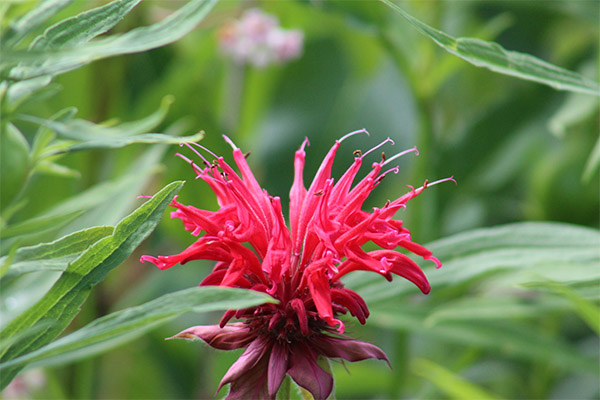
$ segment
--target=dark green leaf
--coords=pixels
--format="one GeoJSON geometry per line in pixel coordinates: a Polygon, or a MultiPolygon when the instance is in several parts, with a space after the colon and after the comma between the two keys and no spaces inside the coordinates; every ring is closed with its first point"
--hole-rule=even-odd
{"type": "Polygon", "coordinates": [[[52,47],[71,46],[75,46],[84,43],[101,34],[106,32],[113,27],[142,0],[117,0],[108,4],[83,12],[78,15],[59,22],[46,30],[43,35],[37,38],[32,44],[31,48],[36,49],[44,49],[52,47]]]}
{"type": "MultiPolygon", "coordinates": [[[[161,218],[167,206],[184,183],[175,181],[165,187],[152,198],[120,222],[116,227],[113,234],[100,240],[93,245],[68,267],[59,279],[40,301],[13,320],[0,332],[3,338],[7,339],[20,332],[38,324],[53,320],[57,323],[42,332],[17,343],[2,352],[2,363],[35,350],[54,340],[78,313],[81,306],[89,294],[91,288],[104,279],[108,272],[122,263],[153,230],[161,218]]],[[[7,369],[0,377],[0,387],[4,388],[19,371],[20,367],[7,369]]]]}
{"type": "Polygon", "coordinates": [[[139,306],[125,309],[98,319],[75,332],[33,352],[4,364],[0,364],[0,370],[11,367],[33,363],[37,366],[57,365],[71,362],[103,352],[134,339],[155,328],[177,317],[190,312],[200,313],[218,310],[241,309],[265,303],[274,301],[271,297],[263,293],[249,290],[218,287],[196,287],[168,294],[139,306]]]}
{"type": "Polygon", "coordinates": [[[2,47],[13,47],[19,44],[24,39],[27,34],[39,26],[73,1],[74,0],[43,0],[33,7],[31,11],[10,26],[9,30],[4,35],[2,43],[2,47]]]}
{"type": "Polygon", "coordinates": [[[138,28],[121,35],[114,35],[110,37],[89,42],[84,45],[66,49],[57,49],[22,51],[8,51],[3,54],[3,60],[0,64],[0,70],[14,80],[22,80],[44,75],[55,75],[63,73],[99,59],[117,55],[141,52],[169,44],[178,40],[195,28],[197,24],[201,22],[218,0],[193,0],[160,22],[150,26],[138,28]],[[15,63],[19,63],[19,67],[14,67],[15,63]]]}
{"type": "MultiPolygon", "coordinates": [[[[48,269],[59,270],[63,270],[67,267],[68,263],[74,259],[73,256],[78,255],[100,239],[109,235],[113,232],[114,228],[109,226],[100,226],[76,232],[49,243],[44,243],[33,246],[19,248],[11,261],[12,261],[7,273],[1,278],[10,278],[25,273],[48,269]]],[[[9,257],[5,256],[0,259],[0,263],[4,262],[9,257]]]]}
{"type": "Polygon", "coordinates": [[[579,74],[561,68],[527,54],[506,50],[497,43],[471,38],[455,38],[441,31],[435,29],[413,17],[395,4],[388,0],[381,0],[386,4],[405,18],[421,32],[447,51],[459,57],[476,66],[486,68],[496,72],[520,78],[545,84],[559,90],[564,90],[600,96],[600,86],[595,82],[590,80],[579,74]]]}

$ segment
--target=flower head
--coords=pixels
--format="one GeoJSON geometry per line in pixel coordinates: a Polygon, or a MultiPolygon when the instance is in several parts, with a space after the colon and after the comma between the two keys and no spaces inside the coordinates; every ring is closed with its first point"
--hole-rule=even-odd
{"type": "Polygon", "coordinates": [[[239,64],[249,63],[257,67],[264,67],[270,64],[279,63],[298,58],[301,54],[304,36],[300,30],[285,30],[280,27],[277,18],[258,9],[248,9],[239,20],[226,22],[219,31],[219,42],[222,52],[230,57],[239,64]]]}
{"type": "Polygon", "coordinates": [[[183,220],[184,228],[200,238],[180,254],[160,257],[142,256],[141,261],[150,261],[162,270],[197,259],[216,260],[215,268],[200,284],[246,288],[268,293],[280,301],[246,309],[227,311],[218,326],[194,326],[174,336],[181,338],[201,338],[214,348],[226,350],[247,348],[226,374],[219,385],[231,384],[229,399],[274,398],[286,374],[317,399],[326,399],[332,391],[333,377],[318,364],[322,358],[339,358],[350,361],[374,358],[387,361],[385,353],[376,346],[343,336],[345,327],[339,316],[348,312],[364,325],[369,314],[366,303],[357,293],[345,287],[340,278],[355,270],[373,271],[391,281],[394,274],[413,282],[423,293],[429,293],[430,286],[422,270],[412,259],[395,249],[399,247],[431,260],[440,268],[441,263],[431,252],[411,240],[410,232],[394,216],[408,201],[421,193],[427,184],[368,212],[361,209],[364,201],[387,173],[397,172],[397,168],[383,169],[396,157],[416,149],[410,149],[389,159],[373,163],[370,171],[359,183],[352,184],[367,154],[392,140],[387,140],[365,153],[357,152],[353,163],[337,181],[330,177],[333,161],[342,141],[360,130],[347,135],[334,143],[307,190],[303,182],[306,139],[296,153],[294,161],[295,177],[290,193],[289,228],[285,224],[279,197],[272,197],[259,185],[251,171],[241,150],[225,137],[233,148],[233,157],[240,175],[220,156],[211,164],[198,152],[203,167],[180,155],[191,164],[198,178],[204,180],[216,194],[220,210],[210,211],[180,204],[175,197],[172,204],[176,209],[170,216],[183,220]],[[366,252],[361,247],[370,240],[383,249],[366,252]],[[241,322],[228,323],[234,317],[241,322]]]}

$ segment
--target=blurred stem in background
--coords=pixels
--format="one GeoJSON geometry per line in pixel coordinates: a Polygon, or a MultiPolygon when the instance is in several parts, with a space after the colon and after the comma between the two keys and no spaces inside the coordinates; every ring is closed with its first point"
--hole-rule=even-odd
{"type": "Polygon", "coordinates": [[[244,93],[244,87],[247,67],[243,64],[238,63],[230,59],[227,63],[223,87],[223,97],[219,121],[224,133],[228,135],[236,135],[240,124],[241,110],[244,93]]]}

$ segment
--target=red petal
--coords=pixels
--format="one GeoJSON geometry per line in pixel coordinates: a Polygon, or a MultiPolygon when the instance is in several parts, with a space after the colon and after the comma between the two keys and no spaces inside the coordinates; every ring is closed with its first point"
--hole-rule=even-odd
{"type": "Polygon", "coordinates": [[[248,329],[242,324],[232,324],[222,328],[218,325],[204,326],[195,326],[187,329],[168,339],[180,338],[189,339],[194,339],[198,338],[203,340],[212,347],[222,350],[231,350],[244,347],[254,339],[254,337],[250,335],[248,329]]]}
{"type": "Polygon", "coordinates": [[[290,368],[288,373],[297,384],[311,393],[315,400],[324,400],[328,398],[332,391],[333,387],[333,377],[319,366],[317,362],[318,355],[311,349],[304,345],[298,344],[291,350],[291,357],[290,368]]]}

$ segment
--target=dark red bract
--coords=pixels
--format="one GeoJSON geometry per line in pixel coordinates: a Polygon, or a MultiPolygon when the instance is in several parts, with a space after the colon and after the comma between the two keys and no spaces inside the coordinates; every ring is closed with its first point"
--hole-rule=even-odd
{"type": "MultiPolygon", "coordinates": [[[[180,204],[175,197],[172,204],[177,210],[170,215],[183,221],[185,228],[200,239],[178,255],[157,257],[143,256],[140,261],[150,261],[163,270],[196,259],[216,260],[216,266],[201,284],[246,288],[268,293],[280,302],[246,309],[227,311],[219,326],[199,326],[190,328],[174,336],[182,338],[201,338],[214,348],[226,350],[246,348],[245,352],[230,368],[220,385],[231,384],[228,399],[274,398],[286,374],[317,399],[326,399],[333,389],[333,378],[320,364],[324,358],[341,358],[352,362],[372,358],[388,361],[386,355],[376,346],[344,336],[344,325],[338,316],[348,312],[364,325],[369,314],[368,306],[357,293],[344,287],[339,278],[355,270],[373,271],[391,281],[394,273],[412,282],[424,293],[429,293],[430,286],[423,272],[411,258],[395,250],[400,247],[441,265],[431,252],[411,240],[410,233],[393,215],[410,200],[422,192],[427,185],[411,191],[399,198],[369,212],[361,210],[363,203],[385,174],[398,168],[382,172],[382,168],[396,157],[372,164],[372,171],[354,186],[354,180],[366,155],[359,152],[352,165],[336,183],[330,176],[336,152],[343,140],[361,130],[347,135],[335,143],[326,156],[308,190],[303,183],[306,139],[294,156],[295,179],[290,192],[290,229],[285,224],[279,197],[272,197],[260,187],[250,169],[242,152],[227,138],[234,149],[233,156],[241,177],[220,157],[212,164],[202,157],[204,168],[183,157],[192,165],[198,177],[206,181],[216,195],[220,206],[219,211],[210,211],[180,204]],[[383,249],[366,252],[361,247],[370,240],[383,249]],[[227,324],[234,317],[243,322],[227,324]]],[[[372,150],[392,140],[388,139],[372,150]]]]}

